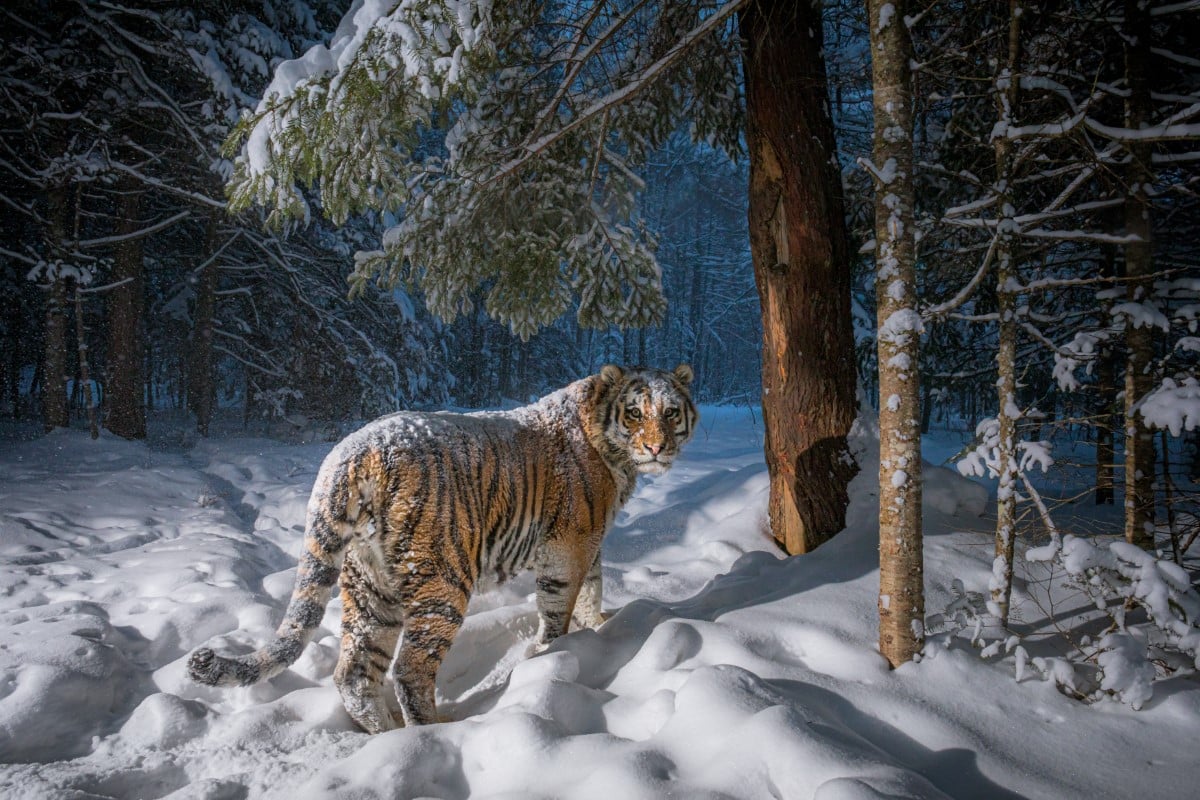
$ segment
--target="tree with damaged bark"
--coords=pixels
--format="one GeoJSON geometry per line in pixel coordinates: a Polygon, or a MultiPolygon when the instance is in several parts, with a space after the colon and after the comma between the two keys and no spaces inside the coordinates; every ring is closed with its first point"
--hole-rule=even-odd
{"type": "Polygon", "coordinates": [[[789,554],[810,551],[844,528],[848,482],[858,472],[845,440],[855,413],[855,373],[851,325],[849,250],[822,51],[820,4],[776,2],[751,4],[740,13],[746,90],[746,140],[750,158],[750,241],[763,318],[763,407],[766,461],[772,477],[768,511],[773,535],[789,554]]]}
{"type": "Polygon", "coordinates": [[[693,135],[736,153],[743,131],[738,76],[745,76],[745,141],[750,157],[751,248],[763,317],[763,402],[771,485],[770,516],[773,535],[789,553],[807,552],[843,528],[849,478],[856,472],[845,439],[854,415],[854,357],[849,312],[849,257],[823,62],[820,3],[699,1],[654,5],[559,5],[425,4],[355,8],[328,46],[280,66],[257,111],[240,126],[234,141],[240,148],[230,192],[235,209],[262,203],[277,224],[313,211],[302,189],[319,189],[321,211],[338,223],[363,211],[402,211],[377,250],[360,253],[352,280],[357,291],[373,281],[419,288],[431,310],[449,319],[471,308],[480,289],[486,311],[525,338],[571,309],[582,326],[643,326],[663,317],[661,275],[636,202],[645,157],[686,121],[693,135]]]}

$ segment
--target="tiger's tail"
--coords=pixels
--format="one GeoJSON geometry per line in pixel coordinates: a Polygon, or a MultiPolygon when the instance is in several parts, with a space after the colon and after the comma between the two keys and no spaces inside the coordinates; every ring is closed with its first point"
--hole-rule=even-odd
{"type": "Polygon", "coordinates": [[[315,491],[310,503],[304,553],[300,560],[293,593],[286,612],[276,632],[275,640],[253,653],[236,657],[221,656],[206,646],[193,652],[187,663],[187,671],[192,680],[203,685],[225,687],[251,685],[278,675],[297,660],[322,620],[333,586],[337,583],[347,539],[340,535],[338,529],[347,527],[346,523],[337,524],[327,506],[315,491]]]}

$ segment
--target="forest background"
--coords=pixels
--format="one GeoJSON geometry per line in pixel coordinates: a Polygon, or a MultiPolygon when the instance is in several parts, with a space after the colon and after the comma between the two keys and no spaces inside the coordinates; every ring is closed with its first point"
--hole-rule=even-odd
{"type": "MultiPolygon", "coordinates": [[[[459,287],[449,307],[424,283],[362,280],[363,257],[404,214],[327,194],[299,197],[300,217],[270,227],[261,208],[228,213],[225,182],[239,174],[236,153],[225,146],[246,108],[254,108],[278,65],[333,37],[343,9],[327,3],[20,2],[5,8],[7,46],[0,57],[1,285],[2,289],[0,407],[13,417],[37,417],[48,428],[87,418],[126,438],[147,437],[147,412],[187,411],[203,436],[218,410],[239,414],[246,429],[335,438],[344,423],[399,408],[495,406],[522,402],[610,362],[694,365],[700,401],[759,402],[763,343],[746,223],[748,159],[730,121],[700,115],[687,131],[657,127],[645,141],[613,151],[597,177],[618,186],[617,256],[662,282],[622,306],[529,321],[489,278],[459,287]]],[[[1195,539],[1196,519],[1187,486],[1196,471],[1198,263],[1196,249],[1200,63],[1188,54],[1187,31],[1197,4],[1130,2],[930,4],[901,20],[911,33],[912,197],[904,216],[885,214],[897,165],[877,157],[892,128],[874,129],[870,54],[896,13],[894,4],[823,3],[826,69],[851,245],[852,308],[859,383],[864,402],[892,411],[893,393],[879,403],[879,378],[898,371],[920,373],[919,425],[951,424],[979,434],[975,465],[1015,483],[1018,468],[1048,463],[1042,443],[1061,435],[1096,441],[1094,502],[1113,503],[1119,453],[1138,482],[1125,538],[1136,544],[1161,507],[1176,560],[1195,539]],[[918,364],[897,355],[880,364],[875,318],[877,242],[903,228],[917,247],[912,284],[922,319],[918,364]]],[[[724,12],[722,3],[678,3],[648,16],[650,53],[680,44],[693,23],[724,12]]],[[[733,48],[725,49],[721,105],[699,94],[675,100],[700,110],[736,108],[743,85],[733,48]]],[[[408,146],[413,160],[432,160],[451,147],[436,118],[408,146]]],[[[612,8],[635,31],[643,3],[612,8]]],[[[725,43],[739,40],[732,21],[714,34],[725,43]]],[[[602,9],[565,4],[566,16],[602,9]]]]}

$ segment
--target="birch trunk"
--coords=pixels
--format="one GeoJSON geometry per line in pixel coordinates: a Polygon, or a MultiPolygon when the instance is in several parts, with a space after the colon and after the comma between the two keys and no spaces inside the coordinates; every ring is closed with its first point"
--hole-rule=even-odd
{"type": "MultiPolygon", "coordinates": [[[[1012,194],[1012,141],[1004,135],[994,140],[996,167],[996,193],[998,197],[997,269],[998,343],[997,365],[998,419],[999,423],[997,513],[994,546],[993,574],[989,585],[992,605],[991,610],[1002,626],[1008,627],[1015,551],[1017,483],[1018,479],[1017,442],[1017,424],[1021,415],[1016,393],[1017,297],[1013,289],[1018,277],[1015,249],[1015,207],[1012,194]]],[[[999,118],[1005,127],[1016,124],[1015,115],[1018,100],[1021,8],[1018,0],[1009,0],[1009,31],[1006,59],[996,83],[996,99],[999,118]]]]}
{"type": "Polygon", "coordinates": [[[773,536],[788,554],[808,552],[844,528],[848,483],[857,470],[845,440],[856,413],[854,352],[850,318],[850,281],[849,250],[823,58],[820,3],[762,0],[739,11],[746,93],[746,140],[750,156],[749,227],[751,250],[762,315],[763,339],[763,406],[766,460],[770,474],[769,517],[773,536]]]}
{"type": "Polygon", "coordinates": [[[879,648],[893,667],[912,660],[924,645],[921,449],[921,403],[918,364],[922,325],[916,298],[916,252],[913,222],[914,206],[911,73],[912,41],[904,20],[908,5],[902,0],[868,0],[873,77],[875,195],[876,280],[880,413],[879,519],[880,541],[879,648]]]}

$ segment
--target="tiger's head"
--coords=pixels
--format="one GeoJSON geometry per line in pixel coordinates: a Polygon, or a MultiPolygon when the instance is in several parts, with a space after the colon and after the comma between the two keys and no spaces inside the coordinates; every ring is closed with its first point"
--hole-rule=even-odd
{"type": "Polygon", "coordinates": [[[604,366],[599,377],[606,389],[607,402],[604,412],[604,436],[612,448],[623,453],[633,464],[637,472],[645,474],[662,474],[672,465],[682,446],[691,439],[698,419],[698,413],[687,389],[694,377],[691,367],[683,363],[670,372],[640,367],[624,369],[613,365],[604,366]]]}

